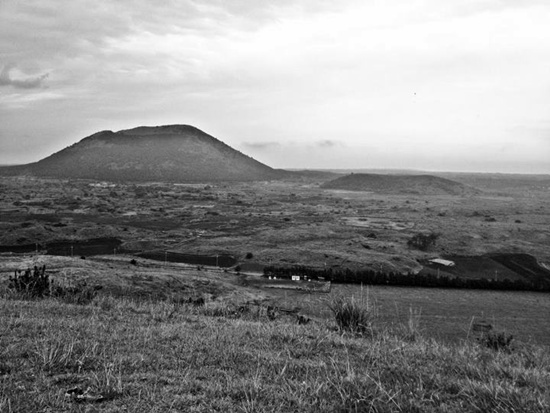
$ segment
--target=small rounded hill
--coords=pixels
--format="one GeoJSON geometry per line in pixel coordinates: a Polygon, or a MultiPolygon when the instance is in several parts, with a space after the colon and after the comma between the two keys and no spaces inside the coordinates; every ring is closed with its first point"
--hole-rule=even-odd
{"type": "Polygon", "coordinates": [[[398,175],[366,174],[358,173],[344,176],[330,181],[323,184],[322,187],[326,189],[330,189],[354,191],[366,191],[387,194],[406,194],[429,195],[474,195],[481,192],[475,188],[450,180],[431,175],[398,175]]]}

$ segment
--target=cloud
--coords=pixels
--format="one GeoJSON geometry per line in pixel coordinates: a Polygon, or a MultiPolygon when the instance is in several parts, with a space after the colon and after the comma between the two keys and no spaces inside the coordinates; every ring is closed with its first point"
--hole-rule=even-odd
{"type": "Polygon", "coordinates": [[[329,139],[324,139],[326,140],[321,140],[317,142],[316,141],[316,146],[323,148],[333,148],[333,147],[342,145],[342,143],[341,142],[329,139]]]}
{"type": "Polygon", "coordinates": [[[282,145],[278,142],[272,141],[268,142],[243,142],[242,146],[246,148],[251,150],[262,151],[280,147],[282,145]]]}
{"type": "Polygon", "coordinates": [[[12,86],[16,88],[25,89],[34,89],[43,87],[43,83],[46,78],[47,80],[48,74],[46,74],[34,77],[28,77],[24,79],[13,79],[10,75],[10,71],[16,66],[12,65],[5,65],[0,73],[0,86],[12,86]]]}
{"type": "Polygon", "coordinates": [[[368,167],[373,160],[353,149],[365,145],[382,153],[404,152],[402,162],[409,162],[426,152],[432,160],[447,152],[460,159],[472,158],[477,140],[492,148],[503,142],[511,149],[518,135],[525,141],[525,160],[547,152],[544,126],[538,131],[510,131],[510,126],[530,127],[548,118],[550,50],[547,24],[550,14],[548,0],[466,0],[459,2],[393,0],[389,2],[310,0],[207,0],[165,0],[162,4],[148,0],[73,0],[60,6],[57,0],[0,1],[0,63],[16,62],[18,67],[0,65],[0,85],[13,90],[0,96],[0,135],[17,137],[41,135],[45,139],[57,139],[57,150],[96,130],[129,128],[144,124],[190,123],[231,144],[265,157],[268,164],[303,166],[354,159],[368,167]],[[45,86],[46,78],[48,91],[27,93],[45,86]]]}

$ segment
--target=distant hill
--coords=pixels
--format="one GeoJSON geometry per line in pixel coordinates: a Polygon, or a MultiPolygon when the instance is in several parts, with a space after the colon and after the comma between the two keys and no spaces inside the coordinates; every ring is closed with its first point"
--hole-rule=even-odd
{"type": "Polygon", "coordinates": [[[103,131],[85,138],[79,142],[35,163],[0,168],[0,175],[30,175],[42,177],[92,179],[114,181],[168,181],[181,182],[204,181],[246,181],[276,179],[286,176],[288,172],[273,169],[234,149],[215,138],[192,126],[186,125],[171,125],[154,127],[140,127],[116,132],[103,131]]]}
{"type": "Polygon", "coordinates": [[[321,188],[356,191],[368,191],[387,194],[408,194],[431,195],[471,195],[481,192],[475,188],[450,180],[430,175],[392,175],[370,174],[350,174],[330,181],[323,184],[321,188]]]}

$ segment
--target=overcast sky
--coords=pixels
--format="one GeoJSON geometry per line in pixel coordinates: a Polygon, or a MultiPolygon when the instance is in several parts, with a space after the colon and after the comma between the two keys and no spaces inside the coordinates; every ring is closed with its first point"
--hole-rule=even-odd
{"type": "Polygon", "coordinates": [[[409,168],[429,170],[550,173],[550,2],[546,0],[408,0],[390,1],[267,0],[168,1],[0,0],[0,164],[36,161],[100,130],[120,130],[142,125],[191,124],[270,166],[284,168],[409,168]]]}

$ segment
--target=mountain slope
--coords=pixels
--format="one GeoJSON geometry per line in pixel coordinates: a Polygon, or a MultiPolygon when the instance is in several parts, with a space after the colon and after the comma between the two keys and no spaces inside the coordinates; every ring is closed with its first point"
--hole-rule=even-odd
{"type": "Polygon", "coordinates": [[[333,189],[357,191],[368,191],[387,194],[408,194],[431,195],[472,195],[480,192],[475,188],[450,180],[430,175],[390,175],[368,174],[350,174],[325,183],[321,186],[326,189],[333,189]]]}
{"type": "Polygon", "coordinates": [[[141,127],[117,132],[103,131],[90,136],[69,147],[33,164],[2,168],[2,172],[9,174],[24,174],[47,177],[95,179],[117,181],[181,181],[185,182],[202,181],[245,181],[275,179],[285,176],[286,172],[273,169],[235,150],[224,143],[196,128],[188,125],[171,125],[155,127],[141,127]]]}

